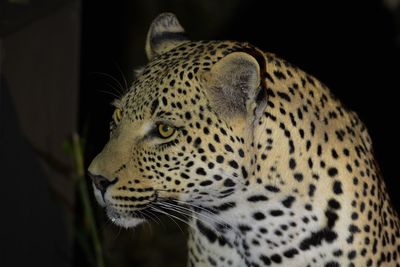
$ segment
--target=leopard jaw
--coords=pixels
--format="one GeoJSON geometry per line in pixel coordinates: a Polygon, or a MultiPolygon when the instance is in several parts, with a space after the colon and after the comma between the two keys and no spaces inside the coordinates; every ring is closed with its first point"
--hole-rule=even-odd
{"type": "Polygon", "coordinates": [[[117,225],[118,226],[128,229],[129,228],[133,228],[139,225],[144,222],[145,222],[145,219],[136,217],[128,216],[121,215],[120,213],[116,212],[113,208],[107,207],[106,210],[107,215],[113,223],[117,225]]]}

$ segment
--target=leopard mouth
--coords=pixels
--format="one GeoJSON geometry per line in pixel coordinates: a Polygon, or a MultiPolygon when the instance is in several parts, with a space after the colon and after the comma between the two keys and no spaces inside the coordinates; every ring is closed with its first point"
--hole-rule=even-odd
{"type": "Polygon", "coordinates": [[[158,198],[158,194],[156,191],[151,198],[153,199],[146,203],[136,204],[137,205],[127,204],[107,203],[105,207],[107,215],[112,222],[117,225],[126,228],[132,228],[144,222],[149,218],[148,213],[152,213],[151,210],[157,207],[158,198]],[[121,205],[125,207],[125,209],[120,209],[121,205]]]}

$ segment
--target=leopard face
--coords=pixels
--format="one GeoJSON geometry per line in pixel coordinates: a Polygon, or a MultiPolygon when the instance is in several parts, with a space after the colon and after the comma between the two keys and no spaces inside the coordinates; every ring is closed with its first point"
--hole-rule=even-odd
{"type": "MultiPolygon", "coordinates": [[[[231,42],[191,42],[178,39],[168,40],[169,46],[162,46],[164,50],[148,53],[150,61],[143,69],[127,93],[120,99],[116,100],[111,130],[110,140],[103,150],[93,161],[89,169],[94,181],[94,189],[98,202],[105,207],[110,218],[118,224],[127,227],[132,226],[145,220],[148,211],[161,212],[162,202],[172,199],[199,206],[216,206],[220,201],[245,187],[247,178],[252,169],[253,152],[251,128],[256,121],[254,114],[256,97],[260,88],[260,64],[257,60],[265,61],[261,52],[247,44],[231,42]],[[242,90],[239,94],[231,93],[230,85],[242,90]],[[248,53],[256,55],[257,59],[248,53]]],[[[160,41],[155,31],[151,46],[156,46],[160,41]]]]}

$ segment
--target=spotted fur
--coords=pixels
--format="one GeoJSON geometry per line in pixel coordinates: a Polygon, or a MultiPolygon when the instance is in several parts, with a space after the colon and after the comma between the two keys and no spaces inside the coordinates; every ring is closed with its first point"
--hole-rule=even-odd
{"type": "Polygon", "coordinates": [[[122,117],[113,123],[110,140],[103,150],[91,163],[89,170],[93,178],[95,194],[100,204],[105,207],[108,215],[116,224],[129,228],[160,214],[172,215],[172,211],[188,215],[190,227],[188,266],[322,266],[329,267],[400,266],[400,241],[399,219],[392,207],[382,178],[373,154],[372,144],[366,129],[355,113],[343,106],[320,81],[284,60],[249,44],[231,41],[207,41],[193,42],[186,39],[183,29],[173,14],[161,14],[153,23],[147,37],[146,51],[150,61],[143,69],[126,94],[114,102],[122,117]],[[159,124],[171,126],[175,131],[171,138],[162,139],[156,129],[159,124]]]}

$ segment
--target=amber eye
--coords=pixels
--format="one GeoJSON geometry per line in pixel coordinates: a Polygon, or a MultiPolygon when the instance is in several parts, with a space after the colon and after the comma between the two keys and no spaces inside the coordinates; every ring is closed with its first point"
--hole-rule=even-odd
{"type": "Polygon", "coordinates": [[[117,124],[121,121],[123,116],[122,109],[118,108],[116,108],[113,114],[113,119],[117,124]]]}
{"type": "Polygon", "coordinates": [[[160,137],[164,138],[168,138],[172,136],[175,132],[175,128],[169,125],[163,124],[159,124],[158,126],[158,130],[160,137]]]}

